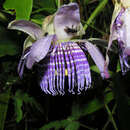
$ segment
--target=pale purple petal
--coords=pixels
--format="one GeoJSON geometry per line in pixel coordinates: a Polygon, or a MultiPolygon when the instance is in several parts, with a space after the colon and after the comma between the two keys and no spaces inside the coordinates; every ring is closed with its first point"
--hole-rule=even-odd
{"type": "Polygon", "coordinates": [[[124,54],[125,54],[130,56],[130,47],[128,47],[124,49],[124,54]]]}
{"type": "Polygon", "coordinates": [[[23,53],[20,59],[17,70],[20,77],[22,77],[24,71],[24,67],[26,63],[26,60],[28,56],[30,53],[30,47],[28,47],[23,53]]]}
{"type": "Polygon", "coordinates": [[[90,55],[99,69],[102,77],[105,78],[109,78],[109,73],[106,66],[105,65],[105,61],[103,56],[99,50],[96,46],[87,41],[86,40],[85,46],[87,49],[90,55]]]}
{"type": "Polygon", "coordinates": [[[55,32],[58,38],[59,39],[63,40],[64,39],[70,39],[74,36],[72,35],[77,35],[75,34],[68,33],[64,30],[67,28],[76,29],[77,31],[78,26],[80,29],[80,17],[79,8],[77,3],[72,3],[70,4],[61,6],[61,8],[59,8],[54,18],[54,24],[55,32]]]}
{"type": "Polygon", "coordinates": [[[41,27],[29,21],[23,20],[15,20],[11,22],[10,22],[8,26],[8,30],[9,29],[19,30],[24,32],[28,34],[35,40],[40,39],[41,38],[43,33],[42,34],[42,29],[40,28],[41,27]]]}
{"type": "Polygon", "coordinates": [[[44,58],[47,54],[51,45],[51,43],[53,40],[55,36],[54,35],[50,35],[50,36],[45,37],[38,40],[34,43],[33,44],[31,47],[30,52],[30,53],[27,59],[26,66],[28,69],[31,69],[34,63],[37,62],[38,62],[44,58]]]}
{"type": "MultiPolygon", "coordinates": [[[[118,42],[119,51],[119,55],[121,67],[122,73],[124,74],[128,71],[130,70],[130,66],[128,62],[129,61],[130,51],[130,32],[129,34],[130,26],[130,16],[129,9],[125,8],[120,8],[120,10],[118,14],[113,23],[113,30],[116,32],[117,36],[116,34],[116,39],[118,42]]],[[[112,38],[112,34],[111,32],[111,36],[112,38]]],[[[109,44],[108,48],[109,50],[109,46],[110,46],[109,44]]],[[[110,40],[112,39],[110,39],[109,42],[111,42],[110,40]]]]}
{"type": "Polygon", "coordinates": [[[124,54],[123,55],[121,54],[119,55],[120,61],[120,63],[123,76],[124,74],[125,76],[126,72],[130,70],[130,65],[128,63],[128,56],[124,54]]]}
{"type": "Polygon", "coordinates": [[[130,70],[130,66],[128,62],[129,60],[129,56],[128,54],[129,52],[128,53],[129,49],[130,48],[127,48],[128,50],[125,50],[127,49],[123,47],[124,43],[122,41],[118,41],[119,50],[119,54],[120,62],[122,73],[123,75],[127,74],[125,73],[130,70]]]}
{"type": "Polygon", "coordinates": [[[72,21],[80,22],[80,20],[79,7],[77,3],[69,3],[71,4],[64,5],[59,8],[56,14],[56,16],[58,16],[62,18],[63,19],[60,19],[59,23],[62,24],[65,22],[70,22],[70,21],[74,22],[72,21]]]}
{"type": "Polygon", "coordinates": [[[22,77],[24,70],[24,68],[26,60],[22,59],[20,59],[17,70],[18,70],[18,73],[20,77],[22,77]]]}

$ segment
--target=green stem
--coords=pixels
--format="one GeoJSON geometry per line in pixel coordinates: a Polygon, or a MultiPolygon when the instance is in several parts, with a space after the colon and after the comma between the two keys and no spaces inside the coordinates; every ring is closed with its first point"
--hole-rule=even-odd
{"type": "Polygon", "coordinates": [[[11,92],[11,87],[16,81],[16,80],[11,78],[13,77],[11,76],[8,77],[9,80],[6,82],[4,87],[7,88],[7,91],[2,93],[1,95],[0,93],[0,101],[1,99],[0,106],[0,130],[4,130],[6,117],[7,116],[8,106],[10,98],[11,92]]]}
{"type": "Polygon", "coordinates": [[[108,2],[108,0],[102,0],[95,10],[93,12],[89,18],[84,26],[84,30],[86,30],[91,23],[99,13],[103,10],[105,6],[108,2]]]}
{"type": "Polygon", "coordinates": [[[108,113],[110,119],[112,123],[115,130],[119,130],[118,129],[116,125],[116,123],[109,108],[106,103],[105,106],[105,107],[108,113]]]}
{"type": "Polygon", "coordinates": [[[90,128],[90,127],[80,123],[80,127],[81,126],[89,130],[95,130],[97,129],[90,128]]]}
{"type": "MultiPolygon", "coordinates": [[[[102,130],[106,130],[107,127],[111,120],[109,119],[108,119],[104,126],[102,130]]],[[[117,107],[117,104],[115,104],[112,111],[112,114],[114,114],[117,107]]]]}
{"type": "Polygon", "coordinates": [[[4,93],[0,95],[1,100],[0,105],[0,130],[4,130],[6,117],[8,108],[8,104],[10,99],[9,96],[11,92],[11,88],[12,87],[8,88],[7,92],[4,93]]]}
{"type": "Polygon", "coordinates": [[[95,129],[90,127],[83,124],[78,121],[72,121],[77,123],[81,124],[79,125],[89,130],[97,130],[95,129]]]}
{"type": "Polygon", "coordinates": [[[73,0],[70,0],[70,2],[73,2],[73,0]]]}
{"type": "MultiPolygon", "coordinates": [[[[92,25],[89,25],[89,27],[90,27],[103,35],[107,35],[108,34],[104,32],[98,28],[92,25]]],[[[81,22],[84,24],[85,22],[86,24],[86,22],[82,20],[81,22]]]]}
{"type": "Polygon", "coordinates": [[[61,4],[61,0],[58,0],[58,8],[60,8],[61,4]]]}
{"type": "Polygon", "coordinates": [[[5,22],[9,21],[8,20],[8,19],[1,11],[0,14],[0,21],[5,22]]]}

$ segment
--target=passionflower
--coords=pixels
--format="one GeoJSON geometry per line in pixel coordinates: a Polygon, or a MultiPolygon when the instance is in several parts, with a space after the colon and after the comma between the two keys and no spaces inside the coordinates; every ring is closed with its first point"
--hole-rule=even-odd
{"type": "Polygon", "coordinates": [[[47,94],[57,95],[58,94],[64,95],[65,91],[65,81],[68,81],[68,91],[73,94],[76,92],[79,93],[83,90],[87,90],[91,84],[91,78],[90,67],[87,59],[87,55],[90,54],[90,55],[96,64],[100,71],[103,78],[108,78],[109,76],[107,68],[104,67],[104,59],[97,47],[86,40],[76,40],[77,37],[84,34],[84,30],[80,21],[79,7],[78,7],[77,3],[69,3],[71,4],[61,6],[55,14],[46,18],[43,24],[43,30],[37,25],[33,23],[24,20],[14,21],[9,24],[9,29],[17,29],[28,33],[30,36],[25,40],[23,52],[18,67],[18,72],[20,76],[22,76],[25,64],[28,69],[31,69],[35,64],[39,70],[40,78],[40,85],[42,90],[47,94]],[[68,80],[65,78],[67,76],[68,80]],[[77,91],[76,89],[77,86],[77,91]]]}
{"type": "Polygon", "coordinates": [[[122,73],[125,74],[128,70],[129,72],[130,66],[129,62],[130,50],[130,1],[128,0],[120,0],[119,4],[116,0],[115,1],[115,8],[113,13],[111,25],[110,30],[110,38],[109,40],[108,51],[111,45],[113,40],[117,40],[118,42],[119,51],[119,55],[121,67],[122,73]]]}

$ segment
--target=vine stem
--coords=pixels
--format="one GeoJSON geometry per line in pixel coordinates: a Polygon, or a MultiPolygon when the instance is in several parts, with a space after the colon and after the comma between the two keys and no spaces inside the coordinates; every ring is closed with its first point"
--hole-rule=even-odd
{"type": "Polygon", "coordinates": [[[113,124],[114,129],[117,130],[118,130],[117,125],[116,127],[116,123],[109,108],[107,104],[105,104],[105,108],[106,108],[108,114],[112,124],[113,124]]]}
{"type": "Polygon", "coordinates": [[[92,13],[91,15],[84,26],[84,30],[86,30],[91,23],[99,13],[103,10],[105,6],[108,2],[108,0],[102,0],[97,7],[92,13]]]}
{"type": "Polygon", "coordinates": [[[58,8],[60,8],[61,4],[61,0],[58,0],[58,8]]]}
{"type": "MultiPolygon", "coordinates": [[[[105,124],[102,130],[106,130],[106,129],[110,122],[110,120],[111,122],[110,117],[107,122],[105,124]]],[[[117,107],[117,104],[115,104],[112,111],[112,114],[114,114],[117,107]]]]}
{"type": "Polygon", "coordinates": [[[71,121],[74,122],[81,124],[79,125],[89,130],[97,130],[93,128],[92,128],[81,123],[77,121],[71,121]]]}

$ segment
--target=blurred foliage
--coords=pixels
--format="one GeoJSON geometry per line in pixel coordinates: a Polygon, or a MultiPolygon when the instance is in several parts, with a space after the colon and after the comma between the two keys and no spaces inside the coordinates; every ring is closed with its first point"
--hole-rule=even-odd
{"type": "Polygon", "coordinates": [[[0,45],[0,57],[7,55],[13,55],[17,54],[18,50],[18,45],[11,39],[9,38],[11,37],[6,37],[11,34],[7,31],[7,29],[1,25],[0,26],[0,42],[1,40],[0,45]]]}
{"type": "Polygon", "coordinates": [[[33,0],[22,0],[21,2],[17,0],[6,0],[4,4],[3,5],[4,9],[8,11],[8,13],[15,14],[16,12],[16,17],[17,21],[19,19],[24,19],[29,20],[30,19],[31,11],[32,13],[33,0]],[[14,11],[9,11],[9,10],[13,10],[14,11]]]}
{"type": "Polygon", "coordinates": [[[111,78],[107,80],[102,80],[99,75],[99,71],[93,63],[89,57],[88,58],[91,66],[92,76],[93,83],[91,88],[85,92],[80,95],[71,95],[67,94],[64,96],[57,96],[53,97],[49,95],[45,95],[41,90],[37,82],[37,73],[34,68],[31,72],[25,69],[24,75],[22,79],[19,78],[17,72],[17,65],[19,61],[22,51],[23,43],[27,36],[27,35],[17,31],[12,31],[7,29],[8,23],[15,19],[24,19],[29,20],[41,25],[45,17],[52,14],[56,11],[60,4],[66,4],[70,2],[76,2],[80,5],[81,20],[84,26],[86,33],[82,38],[89,39],[94,44],[96,44],[104,55],[105,56],[106,49],[109,36],[109,30],[113,9],[113,5],[112,1],[104,0],[24,0],[20,1],[16,0],[1,0],[0,3],[0,130],[54,130],[52,129],[58,130],[62,129],[69,130],[113,130],[117,129],[122,130],[130,130],[130,97],[129,88],[130,80],[129,81],[130,73],[129,71],[125,76],[121,76],[121,71],[118,56],[118,49],[116,43],[115,44],[110,51],[110,63],[109,67],[111,78]]]}

